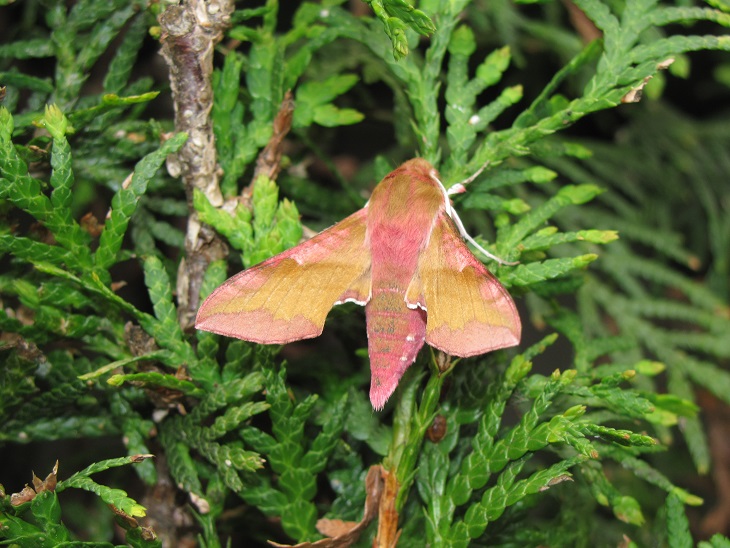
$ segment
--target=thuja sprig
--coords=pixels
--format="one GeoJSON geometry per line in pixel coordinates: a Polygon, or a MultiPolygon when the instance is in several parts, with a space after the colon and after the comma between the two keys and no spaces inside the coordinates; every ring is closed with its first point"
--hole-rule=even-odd
{"type": "Polygon", "coordinates": [[[297,403],[292,400],[284,382],[285,373],[283,369],[278,373],[270,367],[263,371],[266,381],[266,400],[270,408],[269,415],[272,421],[272,435],[254,427],[243,430],[242,435],[245,442],[264,455],[276,479],[261,475],[254,479],[253,483],[238,491],[239,496],[260,509],[264,514],[281,517],[283,530],[292,537],[301,541],[314,538],[317,509],[313,501],[317,491],[317,475],[325,468],[343,430],[346,418],[345,407],[347,399],[345,395],[332,405],[327,412],[332,417],[312,440],[305,439],[305,426],[313,413],[317,397],[313,394],[297,403]]]}

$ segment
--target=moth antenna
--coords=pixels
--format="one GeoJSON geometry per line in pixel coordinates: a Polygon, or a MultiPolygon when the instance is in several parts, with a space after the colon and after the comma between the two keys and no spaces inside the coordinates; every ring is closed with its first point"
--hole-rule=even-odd
{"type": "Polygon", "coordinates": [[[519,264],[519,261],[506,261],[488,251],[478,244],[466,231],[461,220],[455,210],[452,208],[452,213],[451,217],[463,238],[470,243],[483,254],[487,257],[494,260],[500,264],[509,266],[513,266],[519,264]]]}
{"type": "Polygon", "coordinates": [[[490,163],[490,161],[486,161],[476,172],[466,179],[460,183],[457,183],[463,186],[465,186],[474,181],[487,167],[490,163]]]}
{"type": "Polygon", "coordinates": [[[458,183],[452,186],[446,191],[449,196],[466,192],[466,188],[462,183],[458,183]]]}
{"type": "Polygon", "coordinates": [[[486,168],[491,162],[487,161],[473,174],[462,182],[457,183],[450,187],[447,191],[448,195],[452,195],[465,192],[466,190],[466,185],[474,181],[486,168]]]}
{"type": "MultiPolygon", "coordinates": [[[[467,232],[460,218],[455,210],[452,206],[449,196],[450,192],[437,177],[434,169],[430,173],[431,178],[438,184],[444,196],[445,206],[446,212],[453,221],[463,239],[470,243],[484,255],[489,258],[503,265],[512,266],[519,264],[519,261],[512,262],[506,261],[491,253],[478,244],[467,232]]],[[[479,175],[487,167],[488,161],[473,175],[463,183],[460,183],[454,186],[463,188],[463,184],[467,184],[479,175]]],[[[462,192],[465,190],[458,190],[454,193],[462,192]]]]}

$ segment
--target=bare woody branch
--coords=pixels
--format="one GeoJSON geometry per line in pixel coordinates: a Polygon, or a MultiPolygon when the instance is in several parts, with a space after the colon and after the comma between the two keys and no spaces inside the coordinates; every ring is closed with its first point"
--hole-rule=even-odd
{"type": "Polygon", "coordinates": [[[175,125],[177,130],[187,132],[190,137],[179,153],[168,160],[168,169],[173,176],[181,176],[184,184],[190,212],[185,241],[185,255],[178,270],[177,291],[179,320],[184,330],[192,325],[199,302],[199,293],[203,277],[210,262],[225,256],[226,248],[211,228],[201,224],[192,206],[193,190],[197,188],[204,193],[211,203],[220,206],[223,201],[219,186],[215,141],[210,115],[213,103],[212,79],[214,46],[221,40],[224,30],[229,24],[234,5],[232,0],[189,0],[178,5],[169,6],[160,16],[162,54],[170,69],[170,79],[175,111],[175,125]]]}

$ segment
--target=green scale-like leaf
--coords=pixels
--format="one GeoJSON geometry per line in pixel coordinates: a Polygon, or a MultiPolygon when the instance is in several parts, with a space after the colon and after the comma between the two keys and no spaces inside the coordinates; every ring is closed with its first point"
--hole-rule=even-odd
{"type": "Polygon", "coordinates": [[[145,193],[148,184],[169,154],[176,152],[183,145],[187,138],[187,134],[177,134],[162,145],[160,149],[148,155],[137,164],[128,185],[126,185],[117,192],[112,200],[111,212],[99,239],[99,246],[94,256],[96,267],[104,269],[114,264],[119,251],[131,217],[135,210],[141,196],[145,193]]]}
{"type": "MultiPolygon", "coordinates": [[[[158,321],[150,333],[162,347],[170,350],[176,353],[179,360],[183,363],[195,364],[194,352],[184,337],[177,319],[177,312],[172,300],[172,290],[169,278],[160,260],[156,257],[149,257],[144,261],[145,281],[148,287],[155,314],[158,321]]],[[[191,373],[195,374],[195,370],[191,368],[191,373]]]]}
{"type": "Polygon", "coordinates": [[[141,459],[137,457],[122,457],[124,458],[110,459],[92,464],[85,469],[72,475],[67,479],[58,483],[56,490],[59,493],[69,488],[79,488],[93,492],[102,498],[103,501],[114,506],[129,515],[138,517],[146,515],[146,509],[128,496],[124,490],[107,487],[99,484],[93,481],[89,476],[96,473],[112,468],[122,466],[133,463],[141,459]]]}
{"type": "Polygon", "coordinates": [[[313,121],[322,126],[331,127],[357,123],[365,117],[354,109],[339,109],[331,103],[336,97],[344,93],[358,82],[357,76],[351,75],[338,75],[321,82],[306,82],[298,87],[296,95],[297,108],[295,109],[293,123],[294,127],[308,127],[313,121]]]}
{"type": "Polygon", "coordinates": [[[375,14],[382,23],[386,33],[391,40],[393,51],[393,57],[397,60],[406,56],[409,50],[405,32],[407,28],[411,28],[420,34],[427,35],[435,31],[435,26],[425,13],[416,9],[404,0],[364,0],[372,7],[375,14]]]}

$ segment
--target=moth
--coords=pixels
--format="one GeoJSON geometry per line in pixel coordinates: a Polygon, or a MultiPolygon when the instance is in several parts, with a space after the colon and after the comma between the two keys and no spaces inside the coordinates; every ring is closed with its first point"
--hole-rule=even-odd
{"type": "Polygon", "coordinates": [[[521,335],[521,323],[513,300],[505,289],[468,248],[460,235],[468,238],[433,165],[417,157],[406,162],[386,176],[375,188],[368,203],[360,210],[305,242],[244,271],[230,278],[207,298],[198,311],[195,328],[262,344],[282,344],[321,335],[328,311],[335,305],[351,301],[365,307],[371,375],[370,400],[376,410],[382,409],[404,373],[425,343],[454,356],[467,357],[517,345],[521,335]]]}

